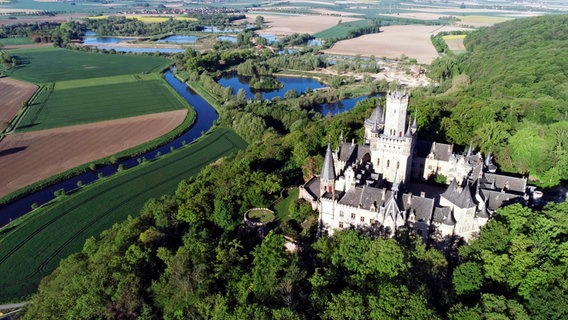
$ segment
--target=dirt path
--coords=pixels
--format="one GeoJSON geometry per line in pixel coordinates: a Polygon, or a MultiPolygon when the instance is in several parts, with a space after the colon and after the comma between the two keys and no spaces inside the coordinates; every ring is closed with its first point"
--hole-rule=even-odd
{"type": "Polygon", "coordinates": [[[187,110],[173,111],[121,119],[67,127],[7,135],[0,143],[0,197],[28,185],[82,164],[111,155],[159,137],[169,132],[181,124],[187,114],[187,110]]]}

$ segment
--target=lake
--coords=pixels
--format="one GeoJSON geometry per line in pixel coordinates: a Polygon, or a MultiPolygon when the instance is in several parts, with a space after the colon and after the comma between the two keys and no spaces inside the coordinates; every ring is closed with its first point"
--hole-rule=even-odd
{"type": "Polygon", "coordinates": [[[192,44],[196,42],[199,37],[195,36],[179,35],[173,35],[158,40],[155,42],[162,43],[171,43],[192,44]]]}
{"type": "Polygon", "coordinates": [[[250,88],[249,82],[251,78],[237,75],[231,75],[229,76],[225,76],[218,80],[218,83],[225,87],[232,86],[235,95],[241,88],[245,90],[247,99],[254,99],[255,93],[260,92],[264,99],[268,99],[270,100],[276,97],[284,98],[285,93],[292,89],[296,89],[299,94],[305,93],[308,89],[317,89],[326,87],[326,85],[313,78],[308,78],[290,77],[278,76],[275,78],[284,84],[283,88],[272,90],[255,90],[250,88]]]}

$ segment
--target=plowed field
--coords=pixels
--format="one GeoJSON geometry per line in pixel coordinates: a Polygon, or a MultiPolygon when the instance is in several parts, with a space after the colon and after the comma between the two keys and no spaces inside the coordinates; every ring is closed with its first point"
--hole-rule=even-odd
{"type": "Polygon", "coordinates": [[[0,197],[32,183],[36,182],[88,162],[111,155],[159,137],[169,132],[181,124],[187,114],[187,110],[173,111],[81,125],[8,135],[0,143],[0,197]]]}
{"type": "Polygon", "coordinates": [[[0,79],[0,122],[5,121],[10,121],[17,113],[21,108],[23,102],[27,101],[36,90],[38,88],[33,84],[5,77],[0,79]]]}

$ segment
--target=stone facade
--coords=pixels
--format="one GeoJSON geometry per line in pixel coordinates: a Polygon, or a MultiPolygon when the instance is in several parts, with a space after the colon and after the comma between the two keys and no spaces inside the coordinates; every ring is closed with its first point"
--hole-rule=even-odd
{"type": "Polygon", "coordinates": [[[528,198],[527,179],[497,174],[489,154],[484,160],[479,152],[475,155],[471,147],[463,154],[453,153],[453,145],[417,140],[416,118],[411,122],[407,115],[409,95],[403,92],[387,93],[385,110],[379,105],[373,112],[370,118],[365,121],[365,136],[363,144],[344,142],[341,136],[337,150],[327,148],[321,175],[312,178],[300,187],[300,197],[309,201],[320,214],[320,229],[330,234],[337,229],[375,226],[392,235],[402,227],[408,227],[425,239],[452,236],[463,237],[466,241],[477,234],[498,207],[513,202],[525,202],[528,198]],[[448,185],[445,189],[423,182],[439,175],[446,176],[448,185]]]}

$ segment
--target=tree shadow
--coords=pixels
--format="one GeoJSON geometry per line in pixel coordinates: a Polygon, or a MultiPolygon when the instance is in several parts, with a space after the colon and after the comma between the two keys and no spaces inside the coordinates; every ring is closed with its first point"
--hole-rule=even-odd
{"type": "Polygon", "coordinates": [[[4,150],[0,150],[0,157],[12,154],[25,150],[28,147],[24,146],[22,147],[17,147],[4,150]]]}
{"type": "Polygon", "coordinates": [[[29,124],[16,127],[18,128],[16,129],[22,129],[29,128],[39,125],[39,123],[33,123],[29,124]]]}

